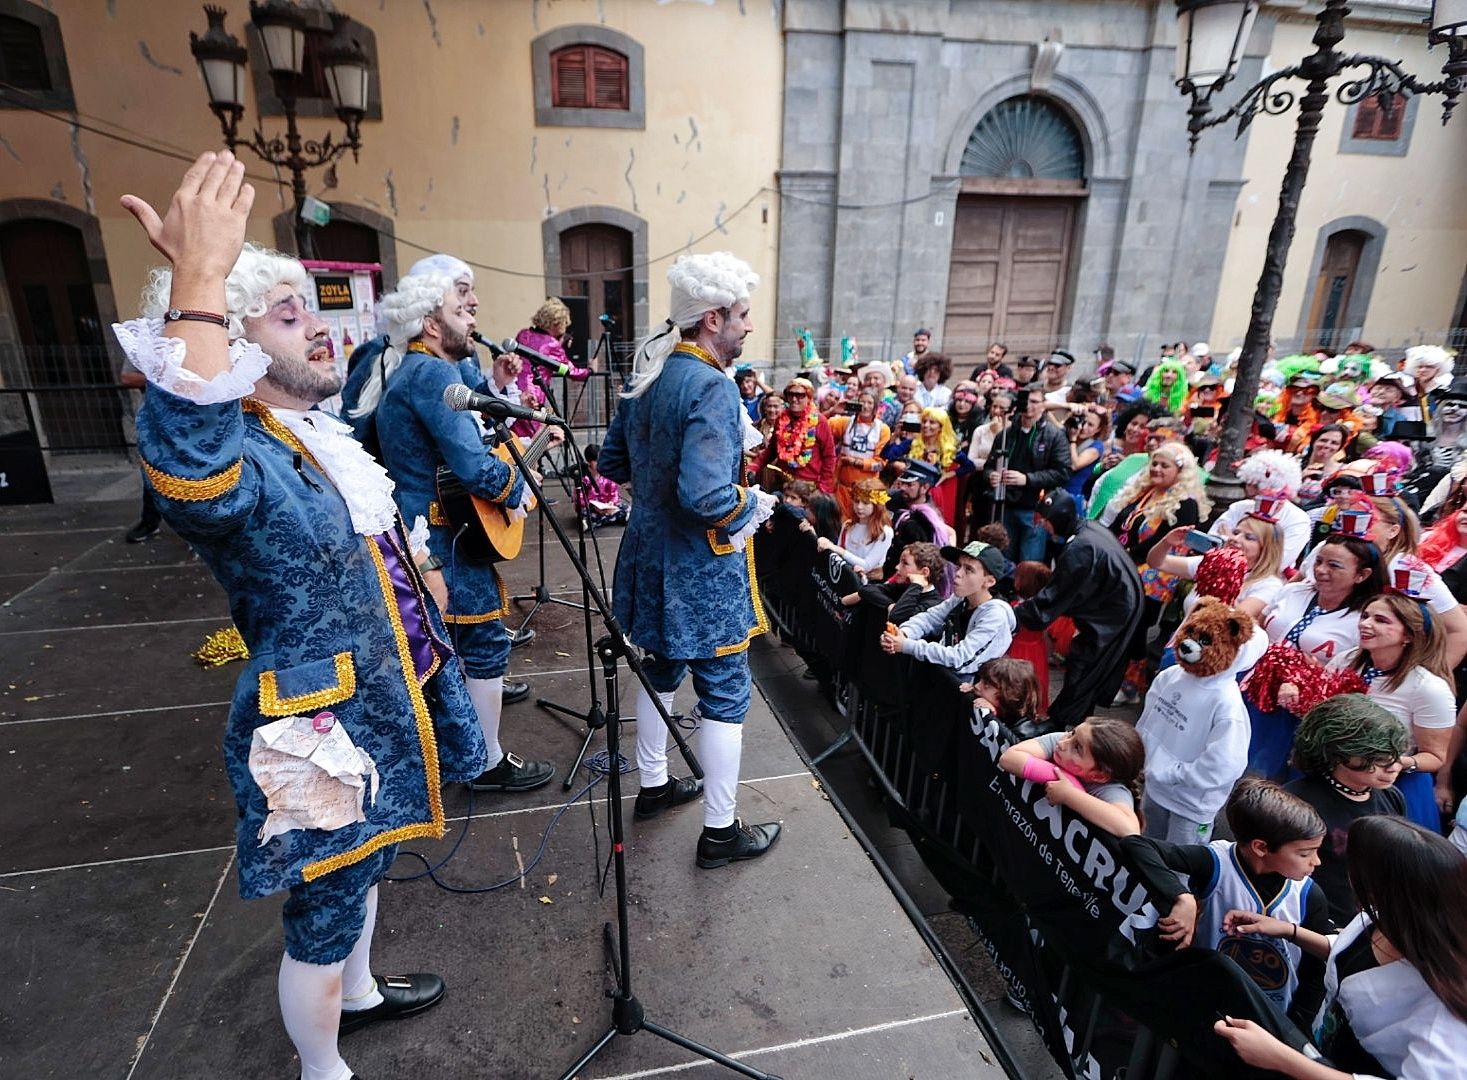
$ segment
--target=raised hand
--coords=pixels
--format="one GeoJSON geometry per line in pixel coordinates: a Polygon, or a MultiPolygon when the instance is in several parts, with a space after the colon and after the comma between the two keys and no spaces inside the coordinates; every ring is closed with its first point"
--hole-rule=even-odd
{"type": "Polygon", "coordinates": [[[253,186],[243,181],[245,166],[228,151],[202,153],[185,174],[163,217],[145,200],[129,193],[121,198],[121,205],[138,220],[154,247],[173,264],[175,275],[222,279],[233,267],[239,255],[255,193],[253,186]]]}

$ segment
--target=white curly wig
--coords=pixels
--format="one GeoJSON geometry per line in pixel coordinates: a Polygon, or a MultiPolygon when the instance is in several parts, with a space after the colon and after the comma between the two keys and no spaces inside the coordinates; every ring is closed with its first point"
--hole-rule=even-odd
{"type": "Polygon", "coordinates": [[[471,286],[475,279],[473,268],[463,260],[445,253],[436,253],[417,260],[409,269],[407,276],[422,276],[432,273],[446,275],[456,283],[465,278],[471,286]]]}
{"type": "Polygon", "coordinates": [[[1454,367],[1454,353],[1440,346],[1432,345],[1420,345],[1410,347],[1405,350],[1404,370],[1420,383],[1417,372],[1423,363],[1437,366],[1438,371],[1434,378],[1428,383],[1419,387],[1424,392],[1445,388],[1451,384],[1454,367]]]}
{"type": "Polygon", "coordinates": [[[636,397],[645,392],[659,376],[663,365],[680,339],[677,331],[694,327],[706,312],[720,310],[748,300],[752,291],[759,283],[759,277],[747,263],[727,251],[703,254],[690,254],[680,257],[669,270],[667,276],[671,288],[669,316],[659,329],[643,340],[635,356],[633,372],[625,396],[636,397]]]}
{"type": "MultiPolygon", "coordinates": [[[[283,253],[246,242],[224,283],[228,323],[227,331],[230,342],[245,337],[243,319],[263,316],[266,310],[265,297],[276,285],[289,284],[303,295],[308,285],[307,272],[299,261],[283,253]]],[[[171,268],[160,267],[152,270],[142,296],[140,314],[146,318],[160,318],[171,306],[171,268]]]]}
{"type": "Polygon", "coordinates": [[[1296,496],[1302,478],[1300,464],[1296,458],[1280,450],[1260,450],[1248,456],[1237,471],[1238,479],[1244,483],[1260,485],[1261,490],[1271,492],[1283,491],[1289,500],[1296,496]]]}
{"type": "Polygon", "coordinates": [[[422,334],[424,319],[440,308],[445,298],[455,290],[454,279],[439,271],[419,275],[409,275],[401,279],[396,290],[383,296],[377,303],[377,319],[390,341],[379,363],[372,367],[358,397],[357,404],[349,413],[354,419],[372,415],[379,404],[386,382],[401,364],[404,346],[422,334]]]}

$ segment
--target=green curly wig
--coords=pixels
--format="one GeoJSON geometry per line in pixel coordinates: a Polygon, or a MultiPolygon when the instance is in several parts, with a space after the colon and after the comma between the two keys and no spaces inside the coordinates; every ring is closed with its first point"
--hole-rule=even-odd
{"type": "Polygon", "coordinates": [[[1295,354],[1279,359],[1275,365],[1283,376],[1283,385],[1287,386],[1290,379],[1301,374],[1317,376],[1320,372],[1320,363],[1314,356],[1303,354],[1295,354]]]}
{"type": "Polygon", "coordinates": [[[1363,694],[1344,694],[1327,699],[1307,713],[1296,730],[1292,757],[1293,765],[1306,775],[1327,775],[1339,764],[1354,758],[1398,757],[1409,750],[1409,737],[1404,725],[1392,714],[1363,694]]]}

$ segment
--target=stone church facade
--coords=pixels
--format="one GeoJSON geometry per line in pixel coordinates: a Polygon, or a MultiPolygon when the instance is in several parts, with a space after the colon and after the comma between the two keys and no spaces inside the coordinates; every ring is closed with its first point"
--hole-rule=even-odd
{"type": "MultiPolygon", "coordinates": [[[[913,330],[924,325],[960,371],[994,339],[1021,353],[1068,347],[1084,358],[1099,342],[1152,356],[1163,332],[1189,341],[1205,335],[1212,321],[1247,144],[1224,131],[1210,133],[1195,156],[1188,156],[1185,101],[1174,85],[1175,7],[1165,0],[786,0],[778,320],[782,339],[795,327],[807,327],[818,344],[853,335],[866,359],[905,353],[913,330]]],[[[1269,35],[1257,31],[1241,77],[1245,85],[1257,78],[1269,35]]]]}

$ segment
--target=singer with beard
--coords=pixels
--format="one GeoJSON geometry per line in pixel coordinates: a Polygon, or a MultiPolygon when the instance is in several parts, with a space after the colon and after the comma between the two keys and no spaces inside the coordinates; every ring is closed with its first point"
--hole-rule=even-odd
{"type": "Polygon", "coordinates": [[[704,827],[695,850],[697,866],[711,868],[765,854],[779,837],[779,823],[744,826],[735,815],[744,721],[751,703],[752,681],[746,652],[751,638],[769,628],[752,575],[752,534],[773,510],[774,497],[740,485],[749,420],[728,371],[753,327],[748,299],[759,278],[746,263],[725,252],[682,256],[669,271],[671,316],[638,348],[632,374],[605,437],[598,461],[601,473],[618,483],[633,482],[634,500],[617,559],[614,584],[615,612],[631,642],[643,650],[646,673],[669,714],[677,688],[690,672],[698,699],[699,755],[705,771],[706,793],[696,780],[668,777],[666,726],[644,687],[637,699],[637,759],[641,789],[635,804],[635,818],[645,820],[704,795],[704,827]]]}
{"type": "Polygon", "coordinates": [[[486,766],[485,746],[463,678],[416,563],[415,549],[394,504],[391,479],[340,423],[314,406],[340,389],[323,322],[306,309],[307,274],[293,258],[242,243],[253,194],[239,162],[227,153],[204,153],[188,171],[163,217],[136,195],[121,200],[172,267],[154,271],[143,298],[142,317],[113,327],[126,356],[150,383],[136,424],[143,474],[165,519],[192,547],[223,587],[250,657],[236,687],[222,744],[238,812],[236,857],[241,895],[249,900],[287,891],[278,996],[284,1026],[298,1053],[303,1080],[349,1080],[353,1072],[338,1053],[338,1034],[421,1011],[440,1001],[445,987],[439,976],[373,977],[369,962],[377,909],[377,886],[402,840],[445,834],[440,783],[470,779],[486,766]],[[300,762],[326,737],[356,784],[300,762]],[[283,791],[277,781],[292,769],[296,785],[283,791]]]}
{"type": "Polygon", "coordinates": [[[451,277],[432,272],[405,277],[377,306],[397,362],[388,365],[385,385],[368,379],[359,405],[375,409],[383,461],[395,483],[397,503],[406,517],[424,516],[428,524],[428,546],[433,558],[445,568],[447,603],[444,618],[449,625],[489,751],[489,768],[469,784],[477,792],[526,792],[549,782],[555,772],[551,763],[525,760],[502,749],[499,736],[511,639],[501,620],[510,607],[506,591],[493,563],[470,562],[454,552],[454,531],[437,505],[437,470],[445,465],[470,493],[514,511],[529,493],[517,467],[496,457],[484,443],[482,427],[472,413],[452,410],[444,401],[445,389],[465,383],[462,362],[474,356],[474,319],[451,277]]]}

